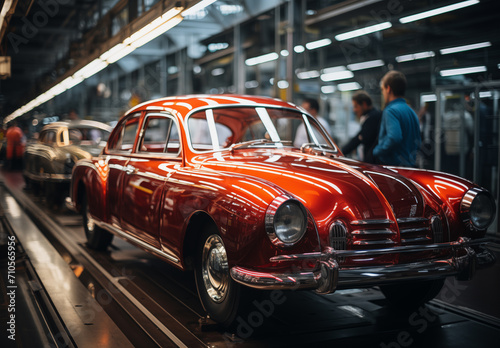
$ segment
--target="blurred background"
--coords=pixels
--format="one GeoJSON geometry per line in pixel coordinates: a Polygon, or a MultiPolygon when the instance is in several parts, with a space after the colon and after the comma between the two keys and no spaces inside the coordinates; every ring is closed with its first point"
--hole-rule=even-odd
{"type": "Polygon", "coordinates": [[[408,80],[407,101],[420,117],[423,143],[418,162],[420,168],[441,170],[468,178],[487,188],[498,198],[500,63],[500,2],[493,0],[388,0],[220,0],[164,1],[152,0],[1,0],[0,63],[0,120],[4,127],[14,118],[28,139],[38,135],[43,126],[59,120],[76,119],[94,120],[113,125],[126,110],[144,101],[160,97],[196,93],[234,93],[271,96],[300,104],[304,98],[316,98],[320,104],[320,115],[328,121],[332,136],[341,147],[359,130],[359,121],[352,112],[351,95],[361,88],[371,94],[377,108],[384,107],[379,86],[380,79],[389,70],[396,69],[406,74],[408,80]]]}

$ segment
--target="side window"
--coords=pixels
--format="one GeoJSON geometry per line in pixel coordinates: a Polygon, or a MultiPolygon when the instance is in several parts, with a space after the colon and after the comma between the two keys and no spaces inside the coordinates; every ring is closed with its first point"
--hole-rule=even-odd
{"type": "Polygon", "coordinates": [[[62,131],[59,135],[59,142],[62,144],[64,144],[64,131],[62,131]]]}
{"type": "Polygon", "coordinates": [[[112,138],[110,138],[109,143],[108,149],[112,151],[126,152],[128,153],[132,152],[133,146],[136,136],[139,124],[140,117],[140,113],[136,113],[129,116],[120,122],[117,126],[113,134],[112,138]]]}
{"type": "Polygon", "coordinates": [[[178,155],[180,149],[179,134],[175,121],[170,117],[163,115],[148,115],[146,119],[143,134],[143,136],[139,145],[138,151],[144,153],[166,153],[174,155],[178,155]]]}
{"type": "Polygon", "coordinates": [[[38,141],[41,143],[45,143],[45,140],[47,132],[46,131],[42,131],[39,136],[38,141]]]}
{"type": "Polygon", "coordinates": [[[42,139],[42,141],[44,144],[51,145],[55,142],[56,136],[56,135],[55,131],[51,130],[48,130],[45,134],[42,139]]]}

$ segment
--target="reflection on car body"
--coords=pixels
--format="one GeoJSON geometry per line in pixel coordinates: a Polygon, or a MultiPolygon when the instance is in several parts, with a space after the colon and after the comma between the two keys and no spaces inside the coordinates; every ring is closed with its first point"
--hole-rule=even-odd
{"type": "Polygon", "coordinates": [[[205,310],[217,322],[228,325],[233,321],[246,298],[241,293],[243,287],[262,289],[313,289],[320,293],[330,293],[342,288],[380,285],[388,300],[397,305],[417,305],[434,297],[443,285],[444,278],[451,275],[468,280],[472,275],[477,261],[488,260],[489,253],[478,246],[495,216],[495,202],[487,191],[464,179],[443,173],[407,168],[375,166],[345,158],[317,120],[292,104],[271,98],[222,95],[167,98],[144,103],[129,111],[117,124],[101,156],[77,162],[73,172],[70,206],[82,213],[89,247],[103,250],[110,244],[113,235],[117,235],[183,269],[194,269],[198,293],[205,310]],[[293,144],[296,131],[301,124],[307,131],[307,142],[296,148],[293,144]]]}

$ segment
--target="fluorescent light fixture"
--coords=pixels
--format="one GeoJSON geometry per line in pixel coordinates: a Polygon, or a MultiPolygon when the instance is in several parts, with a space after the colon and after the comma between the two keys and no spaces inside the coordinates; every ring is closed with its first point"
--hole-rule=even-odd
{"type": "Polygon", "coordinates": [[[326,68],[321,71],[323,75],[324,74],[327,74],[336,72],[345,71],[347,70],[345,66],[335,66],[337,67],[332,67],[326,68]]]}
{"type": "Polygon", "coordinates": [[[59,84],[58,84],[51,88],[46,92],[48,96],[52,97],[51,98],[60,94],[67,90],[66,89],[63,85],[59,84]]]}
{"type": "Polygon", "coordinates": [[[294,51],[297,53],[303,53],[305,51],[305,47],[301,45],[298,45],[294,47],[294,51]]]}
{"type": "Polygon", "coordinates": [[[76,77],[70,76],[61,82],[60,84],[64,86],[67,90],[70,89],[78,84],[83,81],[83,78],[81,77],[76,77]]]}
{"type": "Polygon", "coordinates": [[[440,53],[443,55],[449,54],[466,51],[472,50],[489,47],[492,45],[491,42],[487,41],[489,42],[483,42],[479,43],[460,46],[443,49],[440,50],[440,53]]]}
{"type": "Polygon", "coordinates": [[[92,76],[103,69],[109,64],[99,58],[97,58],[76,72],[73,76],[77,78],[81,78],[85,79],[90,77],[92,76]]]}
{"type": "Polygon", "coordinates": [[[351,71],[347,70],[344,70],[346,71],[342,71],[327,73],[325,73],[320,76],[321,80],[326,82],[331,81],[333,81],[351,78],[355,75],[351,71]]]}
{"type": "Polygon", "coordinates": [[[248,66],[252,66],[268,62],[275,60],[279,58],[278,54],[274,52],[251,58],[245,60],[245,64],[248,66]]]}
{"type": "Polygon", "coordinates": [[[163,23],[162,17],[160,16],[139,30],[134,33],[129,37],[124,40],[123,43],[127,45],[137,40],[147,34],[154,29],[163,23]]]}
{"type": "Polygon", "coordinates": [[[437,101],[437,97],[436,94],[428,94],[426,95],[421,95],[421,99],[420,97],[421,103],[431,102],[433,102],[437,101]]]}
{"type": "Polygon", "coordinates": [[[498,69],[500,69],[500,62],[497,66],[498,69]]]}
{"type": "Polygon", "coordinates": [[[143,36],[130,43],[130,46],[133,46],[134,48],[138,48],[142,46],[156,38],[172,28],[178,24],[183,20],[182,16],[178,16],[169,20],[155,29],[143,36]]]}
{"type": "Polygon", "coordinates": [[[277,85],[279,89],[285,89],[289,87],[289,85],[288,81],[284,80],[279,80],[281,81],[278,81],[277,85]]]}
{"type": "Polygon", "coordinates": [[[359,63],[355,63],[347,65],[347,68],[352,71],[362,70],[371,68],[380,67],[385,65],[385,62],[382,60],[371,60],[373,61],[368,61],[359,63]]]}
{"type": "Polygon", "coordinates": [[[378,24],[359,29],[340,34],[336,35],[335,38],[338,41],[342,41],[361,36],[388,29],[392,27],[392,24],[389,22],[384,22],[379,24],[378,24]]]}
{"type": "Polygon", "coordinates": [[[305,45],[308,50],[313,50],[322,47],[330,45],[332,42],[330,39],[326,38],[324,39],[319,40],[311,42],[310,42],[305,45]]]}
{"type": "Polygon", "coordinates": [[[211,75],[215,77],[215,76],[219,76],[224,74],[225,70],[226,69],[220,68],[216,68],[211,71],[211,75]]]}
{"type": "Polygon", "coordinates": [[[321,92],[325,94],[330,94],[335,92],[336,90],[335,86],[331,85],[327,86],[322,86],[321,88],[321,92]]]}
{"type": "Polygon", "coordinates": [[[479,92],[479,97],[482,98],[491,98],[493,95],[491,91],[481,91],[483,92],[479,92]]]}
{"type": "Polygon", "coordinates": [[[337,85],[338,90],[343,91],[341,92],[357,90],[361,89],[361,86],[356,82],[349,82],[351,83],[346,83],[337,85]]]}
{"type": "Polygon", "coordinates": [[[255,80],[250,80],[252,81],[246,81],[244,84],[245,88],[250,89],[257,88],[259,86],[259,82],[255,80]]]}
{"type": "Polygon", "coordinates": [[[216,1],[217,0],[202,0],[192,7],[185,10],[182,14],[183,17],[195,14],[197,12],[202,10],[216,1]]]}
{"type": "Polygon", "coordinates": [[[0,12],[0,29],[3,25],[5,17],[10,10],[11,10],[13,2],[13,0],[5,0],[4,3],[0,12]]]}
{"type": "Polygon", "coordinates": [[[432,51],[425,51],[427,52],[422,52],[410,54],[406,55],[398,56],[395,58],[398,63],[416,60],[434,57],[435,55],[436,54],[432,51]]]}
{"type": "Polygon", "coordinates": [[[288,50],[281,50],[280,55],[284,57],[287,57],[289,54],[288,50]]]}
{"type": "Polygon", "coordinates": [[[124,40],[123,43],[127,45],[132,43],[143,37],[152,31],[170,20],[180,13],[183,7],[174,7],[161,16],[157,18],[124,40]]]}
{"type": "Polygon", "coordinates": [[[118,53],[126,47],[126,45],[122,43],[119,43],[101,55],[100,58],[101,60],[105,61],[112,56],[118,53]]]}
{"type": "Polygon", "coordinates": [[[416,14],[400,18],[399,21],[404,24],[416,21],[434,16],[449,12],[480,3],[479,0],[469,0],[465,1],[446,6],[416,14]]]}
{"type": "Polygon", "coordinates": [[[319,71],[315,70],[310,70],[312,71],[307,71],[297,72],[297,77],[300,79],[310,79],[319,77],[320,75],[319,71]]]}
{"type": "Polygon", "coordinates": [[[211,53],[225,49],[229,47],[229,44],[224,42],[220,42],[222,43],[210,43],[207,47],[210,53],[211,51],[211,53]]]}
{"type": "Polygon", "coordinates": [[[445,77],[449,76],[462,75],[475,73],[486,72],[487,70],[486,66],[477,66],[475,67],[471,67],[454,69],[442,70],[440,73],[441,76],[445,77]]]}
{"type": "Polygon", "coordinates": [[[136,49],[137,48],[130,45],[128,46],[121,47],[123,48],[110,56],[106,59],[107,63],[111,64],[114,63],[119,60],[128,55],[136,49]]]}

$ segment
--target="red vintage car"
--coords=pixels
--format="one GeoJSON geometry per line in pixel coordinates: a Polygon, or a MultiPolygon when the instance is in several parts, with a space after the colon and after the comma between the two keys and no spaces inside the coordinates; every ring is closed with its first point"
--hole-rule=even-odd
{"type": "Polygon", "coordinates": [[[390,303],[407,306],[421,304],[437,295],[447,275],[470,280],[477,264],[490,260],[490,253],[480,245],[495,215],[495,201],[487,191],[464,179],[443,173],[407,168],[376,166],[345,158],[319,123],[301,108],[287,102],[271,98],[229,95],[199,95],[167,98],[144,103],[127,112],[116,125],[101,156],[78,162],[73,170],[71,195],[67,204],[83,214],[85,232],[90,248],[105,249],[116,235],[160,257],[182,270],[194,269],[198,294],[205,309],[212,319],[224,324],[232,323],[240,307],[247,299],[241,294],[244,287],[263,289],[313,289],[320,293],[333,293],[336,289],[379,285],[390,303]],[[301,132],[307,133],[307,143],[294,144],[296,136],[301,132]]]}

